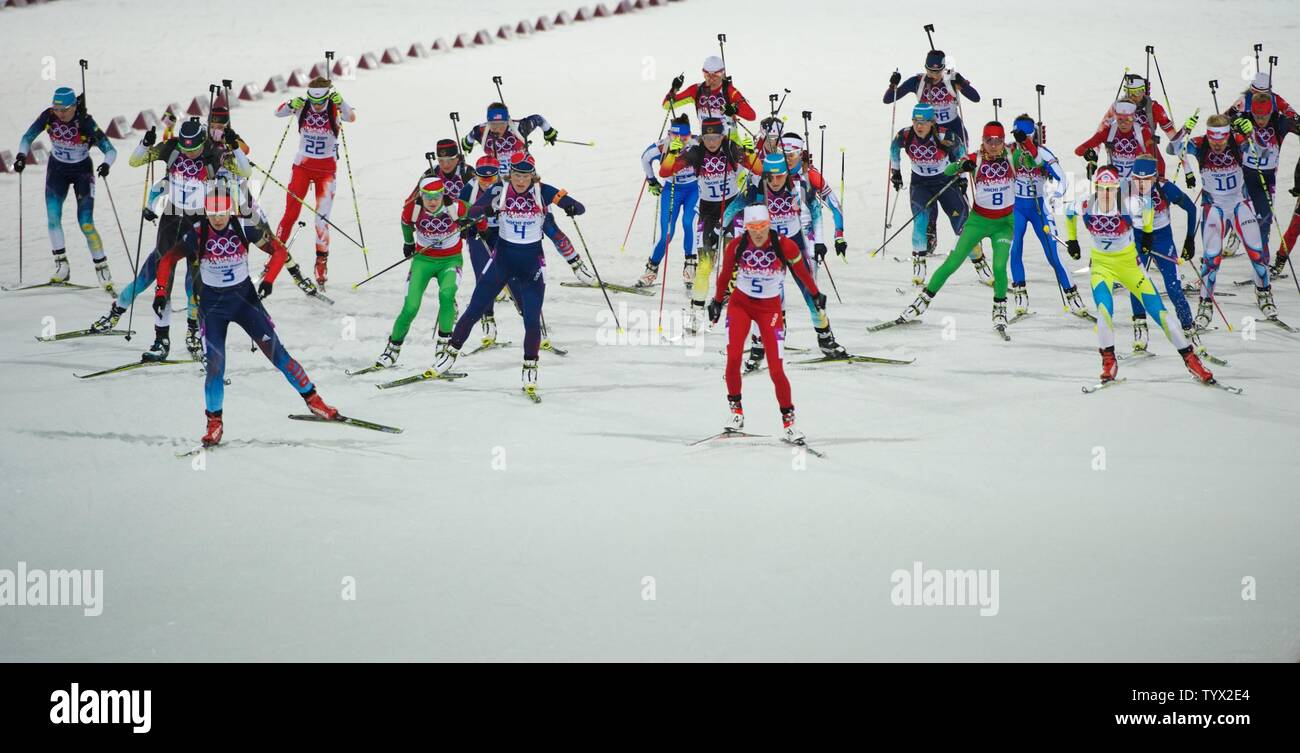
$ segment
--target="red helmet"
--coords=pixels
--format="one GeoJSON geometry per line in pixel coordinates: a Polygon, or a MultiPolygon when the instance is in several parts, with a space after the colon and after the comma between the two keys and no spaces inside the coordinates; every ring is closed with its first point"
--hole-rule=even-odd
{"type": "Polygon", "coordinates": [[[233,203],[231,197],[227,192],[222,191],[209,194],[205,200],[205,212],[210,215],[228,214],[232,211],[233,203]]]}

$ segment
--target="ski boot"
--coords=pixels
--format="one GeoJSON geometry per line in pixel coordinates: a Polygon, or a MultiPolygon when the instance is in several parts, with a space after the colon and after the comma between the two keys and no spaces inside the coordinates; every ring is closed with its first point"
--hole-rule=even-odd
{"type": "Polygon", "coordinates": [[[729,418],[724,427],[724,432],[737,432],[742,430],[744,426],[744,415],[741,400],[741,395],[728,395],[728,404],[730,412],[729,418]]]}
{"type": "Polygon", "coordinates": [[[997,329],[1004,330],[1008,324],[1007,307],[1005,299],[999,301],[994,299],[992,310],[992,320],[993,326],[997,329]]]}
{"type": "Polygon", "coordinates": [[[751,346],[749,350],[748,355],[743,365],[743,373],[750,373],[757,370],[762,365],[765,355],[765,350],[761,340],[757,335],[751,335],[751,346]]]}
{"type": "Polygon", "coordinates": [[[1188,342],[1198,354],[1205,352],[1199,336],[1199,332],[1194,324],[1191,326],[1183,329],[1183,334],[1188,342]]]}
{"type": "Polygon", "coordinates": [[[1235,231],[1229,230],[1224,238],[1223,243],[1222,254],[1224,258],[1228,258],[1235,257],[1238,253],[1240,246],[1240,240],[1235,231]]]}
{"type": "Polygon", "coordinates": [[[787,442],[794,443],[801,443],[805,438],[805,434],[795,427],[795,414],[793,406],[781,408],[783,428],[782,438],[787,442]]]}
{"type": "Polygon", "coordinates": [[[329,420],[333,420],[337,418],[339,414],[337,409],[325,403],[314,387],[309,392],[302,395],[303,398],[311,413],[323,419],[329,420]]]}
{"type": "Polygon", "coordinates": [[[980,257],[970,260],[973,266],[981,283],[989,286],[993,286],[993,275],[986,256],[982,255],[980,257]]]}
{"type": "Polygon", "coordinates": [[[635,283],[635,287],[641,288],[653,285],[658,276],[658,265],[653,262],[647,262],[644,272],[635,283]]]}
{"type": "Polygon", "coordinates": [[[523,384],[522,391],[531,399],[535,402],[541,401],[538,392],[538,360],[523,360],[521,378],[523,384]]]}
{"type": "Polygon", "coordinates": [[[1064,292],[1067,303],[1069,313],[1080,318],[1092,318],[1090,313],[1082,300],[1077,287],[1072,287],[1064,292]]]}
{"type": "Polygon", "coordinates": [[[1133,342],[1132,349],[1134,353],[1147,353],[1149,342],[1148,322],[1146,317],[1138,317],[1134,316],[1132,320],[1133,330],[1133,342]]]}
{"type": "Polygon", "coordinates": [[[437,332],[435,336],[435,354],[439,354],[444,351],[449,347],[451,333],[437,332]]]}
{"type": "Polygon", "coordinates": [[[318,291],[314,283],[309,279],[303,276],[300,266],[295,263],[287,268],[287,270],[293,279],[297,287],[307,295],[312,296],[316,295],[318,291]]]}
{"type": "Polygon", "coordinates": [[[912,304],[911,304],[901,313],[899,318],[905,321],[912,321],[921,317],[928,308],[934,297],[927,290],[923,289],[912,304]]]}
{"type": "Polygon", "coordinates": [[[317,252],[314,272],[318,289],[324,291],[327,279],[327,267],[328,253],[317,252]]]}
{"type": "Polygon", "coordinates": [[[1272,293],[1271,287],[1256,288],[1256,293],[1257,305],[1265,318],[1271,318],[1276,317],[1277,312],[1272,293]]]}
{"type": "Polygon", "coordinates": [[[193,319],[187,319],[186,347],[192,359],[196,361],[202,361],[204,357],[204,348],[202,340],[199,334],[198,321],[193,319]]]}
{"type": "Polygon", "coordinates": [[[697,271],[697,259],[693,256],[685,258],[683,269],[683,278],[687,294],[692,292],[697,271]]]}
{"type": "Polygon", "coordinates": [[[63,248],[54,252],[54,257],[55,269],[50,279],[50,283],[65,283],[69,281],[70,277],[70,266],[63,248]]]}
{"type": "Polygon", "coordinates": [[[1269,268],[1270,280],[1274,280],[1282,278],[1284,276],[1287,263],[1287,256],[1279,256],[1269,268]]]}
{"type": "Polygon", "coordinates": [[[459,350],[455,347],[449,344],[436,354],[435,363],[424,374],[433,378],[440,374],[448,372],[454,364],[459,354],[459,350]]]}
{"type": "Polygon", "coordinates": [[[1188,371],[1201,382],[1205,384],[1213,384],[1215,380],[1213,373],[1204,366],[1200,359],[1191,346],[1189,346],[1180,351],[1188,371]]]}
{"type": "Polygon", "coordinates": [[[482,331],[481,346],[486,347],[494,345],[497,339],[497,329],[494,316],[490,315],[485,315],[481,321],[481,327],[482,331]]]}
{"type": "Polygon", "coordinates": [[[1099,349],[1102,359],[1102,370],[1100,380],[1102,384],[1112,381],[1116,378],[1118,369],[1118,364],[1113,346],[1105,348],[1099,349]]]}
{"type": "Polygon", "coordinates": [[[1029,313],[1027,290],[1025,283],[1011,286],[1011,290],[1014,300],[1014,312],[1016,316],[1024,315],[1029,313]]]}
{"type": "Polygon", "coordinates": [[[166,360],[169,354],[170,348],[169,327],[155,327],[155,340],[150,349],[142,355],[142,361],[151,362],[158,362],[166,360]]]}
{"type": "Polygon", "coordinates": [[[1205,331],[1209,329],[1213,318],[1213,305],[1212,301],[1203,298],[1199,301],[1196,314],[1194,318],[1194,325],[1198,331],[1205,331]]]}
{"type": "Polygon", "coordinates": [[[94,267],[98,278],[102,287],[111,295],[115,293],[113,284],[112,277],[107,258],[106,257],[96,261],[94,267]]]}
{"type": "Polygon", "coordinates": [[[912,276],[911,280],[913,285],[919,286],[924,284],[927,271],[927,257],[913,251],[912,260],[912,276]]]}
{"type": "Polygon", "coordinates": [[[115,300],[111,305],[110,312],[93,323],[89,329],[94,332],[101,333],[111,331],[118,323],[121,315],[126,312],[126,308],[118,307],[115,300]]]}
{"type": "Polygon", "coordinates": [[[704,302],[692,300],[689,308],[686,312],[683,328],[686,334],[694,335],[698,333],[701,327],[707,320],[707,315],[704,302]]]}
{"type": "Polygon", "coordinates": [[[567,261],[576,279],[582,284],[595,286],[597,282],[594,277],[588,269],[584,261],[576,255],[567,261]]]}
{"type": "Polygon", "coordinates": [[[201,442],[204,447],[212,447],[219,444],[223,435],[223,426],[222,411],[204,411],[207,418],[207,425],[206,432],[203,436],[201,442]]]}
{"type": "Polygon", "coordinates": [[[396,365],[400,354],[402,343],[394,340],[390,337],[387,342],[385,350],[375,361],[374,366],[381,368],[388,368],[396,365]]]}
{"type": "Polygon", "coordinates": [[[818,341],[818,346],[825,357],[830,358],[843,358],[848,356],[847,352],[842,346],[838,344],[829,325],[823,328],[816,328],[816,332],[818,341]]]}

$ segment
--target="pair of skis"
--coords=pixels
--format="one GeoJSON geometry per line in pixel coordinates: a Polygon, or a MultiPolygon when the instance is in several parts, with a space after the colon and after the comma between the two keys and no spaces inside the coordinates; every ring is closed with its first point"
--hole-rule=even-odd
{"type": "MultiPolygon", "coordinates": [[[[608,291],[627,293],[645,296],[654,296],[653,291],[647,288],[641,288],[619,285],[611,283],[606,283],[602,286],[608,291]]],[[[599,283],[588,283],[572,281],[560,282],[563,287],[599,289],[602,287],[599,283]]]]}
{"type": "Polygon", "coordinates": [[[56,288],[78,290],[89,290],[98,289],[98,286],[90,286],[67,282],[57,282],[52,281],[48,282],[17,287],[8,287],[0,286],[0,290],[7,292],[18,292],[44,288],[56,288]]]}
{"type": "MultiPolygon", "coordinates": [[[[332,419],[328,419],[310,413],[308,414],[291,414],[287,417],[293,420],[329,423],[337,423],[385,433],[398,434],[403,433],[403,429],[349,416],[339,415],[332,419]]],[[[176,457],[181,458],[194,456],[206,451],[214,450],[222,445],[218,444],[210,446],[199,445],[184,451],[177,452],[176,457]]]]}
{"type": "MultiPolygon", "coordinates": [[[[1099,382],[1093,385],[1082,387],[1082,394],[1092,394],[1117,385],[1126,382],[1126,378],[1120,377],[1115,379],[1099,382]]],[[[1197,379],[1197,383],[1207,387],[1217,388],[1236,395],[1243,395],[1245,389],[1225,384],[1216,380],[1209,382],[1202,382],[1197,379]]]]}
{"type": "MultiPolygon", "coordinates": [[[[755,434],[728,428],[717,434],[689,443],[688,446],[695,446],[714,441],[750,438],[771,439],[770,435],[755,434]]],[[[804,439],[792,440],[783,438],[779,440],[784,444],[798,447],[819,458],[826,458],[825,454],[809,446],[804,439]]]]}
{"type": "Polygon", "coordinates": [[[53,342],[86,337],[124,336],[130,334],[134,334],[135,331],[116,330],[100,331],[92,329],[80,330],[65,332],[46,337],[38,336],[35,339],[40,342],[53,342]]]}

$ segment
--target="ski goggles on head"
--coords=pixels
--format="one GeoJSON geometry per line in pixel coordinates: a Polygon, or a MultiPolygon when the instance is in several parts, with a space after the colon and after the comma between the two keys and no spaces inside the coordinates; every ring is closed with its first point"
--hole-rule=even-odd
{"type": "Polygon", "coordinates": [[[983,137],[982,143],[989,145],[1001,145],[1005,144],[1004,136],[991,135],[983,137]]]}
{"type": "Polygon", "coordinates": [[[426,180],[421,183],[419,189],[421,197],[425,200],[429,201],[440,200],[444,193],[445,183],[439,178],[435,177],[426,180]]]}
{"type": "Polygon", "coordinates": [[[752,230],[757,231],[770,228],[771,223],[769,219],[758,219],[755,220],[744,222],[744,228],[747,230],[752,230]]]}
{"type": "Polygon", "coordinates": [[[804,143],[801,138],[788,136],[781,139],[781,147],[783,152],[787,154],[796,153],[802,153],[804,150],[804,143]]]}
{"type": "Polygon", "coordinates": [[[326,88],[309,88],[306,92],[306,99],[315,104],[321,104],[330,98],[330,89],[326,88]]]}

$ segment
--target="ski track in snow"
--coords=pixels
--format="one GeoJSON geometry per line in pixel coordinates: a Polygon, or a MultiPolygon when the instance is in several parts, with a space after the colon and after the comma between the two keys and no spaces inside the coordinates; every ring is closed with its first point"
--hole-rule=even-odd
{"type": "MultiPolygon", "coordinates": [[[[329,308],[305,299],[285,275],[266,304],[288,349],[342,413],[405,428],[399,436],[287,420],[302,402],[237,330],[229,338],[225,447],[207,454],[203,471],[173,455],[196,444],[203,429],[202,381],[191,368],[147,370],[80,382],[71,373],[133,361],[152,339],[147,296],[136,302],[134,339],[35,343],[51,316],[60,330],[86,327],[107,308],[107,296],[56,291],[0,294],[0,438],[0,567],[104,568],[105,614],[92,620],[62,609],[0,609],[0,660],[198,660],[486,658],[790,658],[1079,660],[1297,660],[1300,578],[1294,437],[1300,421],[1300,338],[1261,324],[1253,341],[1221,330],[1204,335],[1222,381],[1249,388],[1242,398],[1196,387],[1156,330],[1151,343],[1163,356],[1139,367],[1121,363],[1124,388],[1082,398],[1100,369],[1093,326],[1064,315],[1036,238],[1025,243],[1031,307],[1040,312],[1001,343],[989,325],[991,291],[960,269],[917,327],[867,334],[865,326],[899,314],[911,270],[884,257],[908,252],[908,232],[870,261],[880,235],[890,108],[879,104],[890,70],[918,71],[926,48],[921,24],[937,23],[936,42],[985,97],[964,109],[972,130],[992,116],[991,97],[1005,98],[1004,120],[1034,108],[1033,83],[1044,83],[1048,144],[1079,174],[1071,149],[1094,129],[1126,64],[1141,72],[1144,44],[1156,45],[1177,120],[1211,108],[1204,81],[1219,77],[1226,100],[1253,41],[1281,57],[1277,89],[1300,101],[1294,3],[1253,2],[1250,16],[1208,0],[1180,5],[1181,22],[1129,34],[1113,26],[1126,4],[1087,13],[1047,4],[1033,14],[1047,32],[1017,38],[1012,66],[995,47],[1009,20],[970,6],[923,18],[908,7],[805,3],[797,20],[776,0],[755,0],[740,17],[729,3],[693,0],[388,68],[339,83],[359,114],[347,135],[373,272],[400,257],[399,206],[455,109],[463,132],[481,119],[497,73],[514,114],[544,113],[566,138],[596,140],[597,148],[536,146],[541,175],[588,205],[581,226],[604,280],[627,285],[642,271],[652,235],[652,200],[644,197],[625,253],[618,253],[641,179],[638,158],[663,118],[657,103],[678,70],[691,82],[725,30],[734,82],[761,111],[768,92],[790,87],[791,127],[808,108],[826,128],[826,176],[839,191],[838,148],[846,147],[848,263],[830,260],[844,303],[829,306],[837,337],[853,353],[917,358],[913,365],[788,366],[801,427],[824,460],[775,443],[780,420],[767,376],[746,378],[747,429],[774,438],[723,449],[684,445],[717,430],[726,415],[721,331],[682,346],[606,346],[604,295],[557,285],[571,274],[548,243],[547,325],[568,357],[541,356],[542,405],[519,397],[522,329],[510,303],[497,304],[500,337],[517,345],[460,362],[467,379],[380,391],[373,384],[420,371],[432,362],[436,296],[427,294],[396,371],[347,378],[379,354],[406,287],[400,270],[351,290],[366,275],[357,249],[334,233],[329,308]],[[931,568],[997,568],[1002,576],[1000,613],[892,607],[890,574],[919,560],[931,568]],[[777,65],[763,18],[777,17],[800,63],[777,65]],[[1244,576],[1258,578],[1260,599],[1240,599],[1244,576]],[[358,601],[340,600],[342,578],[356,578],[358,601]],[[656,578],[656,600],[641,599],[643,577],[656,578]],[[1193,22],[1209,12],[1231,13],[1231,23],[1193,22]],[[863,43],[864,13],[883,44],[863,43]],[[1079,45],[1057,48],[1063,30],[1079,45]]],[[[556,3],[506,2],[438,8],[408,0],[365,9],[330,0],[306,33],[291,6],[239,3],[186,9],[195,25],[251,13],[219,57],[182,53],[160,65],[156,48],[128,44],[146,3],[49,3],[4,15],[0,147],[11,151],[56,84],[76,84],[76,58],[89,58],[89,110],[101,120],[191,98],[224,76],[240,84],[309,65],[328,47],[345,56],[557,12],[556,3]],[[42,56],[59,60],[58,82],[39,79],[42,56]]],[[[39,281],[50,270],[39,167],[24,174],[24,281],[39,281]]],[[[266,166],[285,126],[271,98],[234,109],[233,124],[266,166]]],[[[17,176],[0,174],[0,282],[17,281],[17,176]]],[[[109,179],[133,251],[143,171],[126,166],[129,138],[109,179]]],[[[101,189],[95,216],[119,285],[129,276],[129,260],[101,189]]],[[[94,278],[69,199],[63,223],[75,282],[94,278]]],[[[788,305],[789,344],[815,347],[806,309],[794,298],[788,305]]],[[[657,311],[659,298],[610,294],[621,320],[657,311]]],[[[332,217],[349,234],[357,227],[343,165],[332,217]]],[[[1277,207],[1288,218],[1295,139],[1284,146],[1277,207]]],[[[1300,294],[1288,280],[1275,286],[1280,316],[1300,321],[1300,294]]],[[[1240,295],[1220,302],[1235,324],[1257,310],[1240,295]]],[[[1130,344],[1126,297],[1117,297],[1117,347],[1130,344]]],[[[283,211],[283,192],[269,186],[264,202],[274,223],[283,211]]],[[[1225,260],[1219,283],[1246,276],[1242,257],[1225,260]]],[[[680,284],[668,288],[666,314],[686,305],[680,284]]],[[[273,173],[287,180],[292,134],[273,173]]],[[[464,308],[474,284],[467,268],[458,300],[464,308]]],[[[302,236],[294,255],[309,267],[312,253],[302,236]]],[[[673,243],[669,273],[680,274],[681,245],[673,243]]],[[[898,107],[897,129],[909,120],[911,98],[898,107]]]]}

